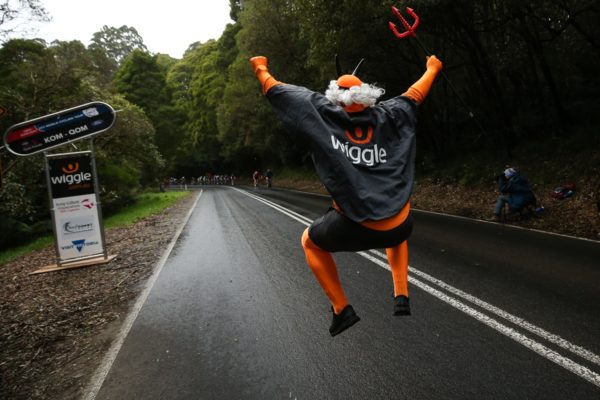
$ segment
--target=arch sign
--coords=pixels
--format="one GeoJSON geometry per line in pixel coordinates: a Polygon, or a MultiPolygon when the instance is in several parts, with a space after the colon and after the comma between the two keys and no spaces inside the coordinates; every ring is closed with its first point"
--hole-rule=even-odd
{"type": "Polygon", "coordinates": [[[105,244],[104,233],[93,146],[93,136],[112,127],[116,119],[115,109],[103,102],[92,102],[13,125],[7,129],[3,136],[4,147],[13,154],[19,156],[28,156],[42,152],[45,154],[46,174],[52,220],[55,239],[57,262],[32,273],[42,273],[68,268],[73,268],[110,262],[115,256],[108,256],[105,244]],[[91,151],[57,154],[47,154],[48,150],[80,140],[86,138],[90,138],[91,151]]]}
{"type": "Polygon", "coordinates": [[[108,104],[101,102],[92,102],[14,125],[7,129],[3,137],[5,148],[17,156],[27,156],[41,152],[85,138],[107,130],[112,127],[116,118],[114,109],[108,104]]]}

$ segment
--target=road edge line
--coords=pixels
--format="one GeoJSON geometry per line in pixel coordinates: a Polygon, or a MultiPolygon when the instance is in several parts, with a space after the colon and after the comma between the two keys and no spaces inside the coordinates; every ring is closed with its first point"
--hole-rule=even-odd
{"type": "Polygon", "coordinates": [[[151,276],[146,282],[145,288],[141,292],[132,308],[123,322],[116,339],[112,344],[99,367],[95,371],[82,397],[85,400],[94,400],[101,388],[131,328],[146,300],[164,266],[181,234],[186,226],[194,210],[204,191],[201,190],[186,216],[159,260],[155,265],[154,270],[151,276]]]}
{"type": "Polygon", "coordinates": [[[492,225],[496,225],[502,228],[511,229],[515,229],[532,232],[544,234],[576,240],[600,244],[600,241],[592,239],[564,234],[554,232],[531,228],[524,227],[516,225],[483,220],[483,219],[465,217],[463,216],[432,211],[415,208],[411,207],[411,211],[415,211],[419,213],[438,215],[448,217],[474,222],[482,223],[492,225]]]}
{"type": "MultiPolygon", "coordinates": [[[[466,220],[467,221],[476,222],[493,225],[499,225],[504,228],[509,228],[544,234],[576,240],[600,244],[600,240],[598,240],[553,232],[533,228],[529,228],[510,224],[488,221],[478,218],[472,218],[459,215],[442,212],[432,211],[411,207],[411,211],[420,212],[426,214],[431,214],[466,220]]],[[[282,190],[326,197],[331,197],[331,196],[318,193],[310,192],[299,190],[283,188],[279,188],[282,190]]]]}

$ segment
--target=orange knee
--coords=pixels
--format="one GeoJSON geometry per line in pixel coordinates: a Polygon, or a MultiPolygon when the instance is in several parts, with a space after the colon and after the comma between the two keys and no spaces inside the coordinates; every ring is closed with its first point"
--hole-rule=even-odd
{"type": "Polygon", "coordinates": [[[335,263],[331,254],[317,246],[309,237],[307,228],[303,233],[301,241],[305,254],[307,262],[317,280],[332,304],[335,312],[339,314],[348,303],[347,299],[341,285],[335,263]]]}

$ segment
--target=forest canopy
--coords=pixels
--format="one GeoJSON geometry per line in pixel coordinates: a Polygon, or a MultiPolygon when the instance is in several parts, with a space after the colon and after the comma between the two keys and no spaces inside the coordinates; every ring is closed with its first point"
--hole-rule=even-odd
{"type": "MultiPolygon", "coordinates": [[[[400,25],[389,9],[396,4],[406,17],[406,2],[343,0],[230,0],[232,22],[217,40],[191,43],[181,60],[149,52],[134,27],[103,27],[86,46],[79,41],[47,43],[43,40],[4,39],[0,48],[0,105],[8,112],[0,120],[0,132],[16,123],[92,101],[105,101],[119,110],[116,127],[96,138],[103,196],[109,211],[129,202],[136,191],[170,176],[199,176],[207,173],[249,175],[252,170],[278,167],[311,169],[310,153],[305,143],[294,139],[275,118],[249,66],[248,59],[256,55],[268,56],[270,70],[277,79],[322,92],[336,75],[334,57],[337,53],[344,71],[350,72],[361,58],[366,59],[358,72],[362,80],[385,88],[385,99],[402,93],[423,73],[426,55],[414,38],[397,39],[388,28],[389,20],[400,25]]],[[[527,2],[512,0],[415,0],[409,4],[421,19],[416,35],[426,48],[443,61],[446,79],[440,77],[420,111],[418,142],[418,173],[440,168],[460,158],[486,158],[496,163],[511,159],[519,149],[539,142],[568,143],[575,138],[581,146],[598,147],[597,136],[586,135],[599,123],[600,53],[600,7],[595,0],[535,0],[527,2]]],[[[41,157],[18,158],[1,152],[2,184],[0,191],[0,230],[15,226],[26,232],[47,216],[41,157]]],[[[47,18],[39,1],[18,2],[36,18],[47,18]]],[[[0,34],[4,22],[19,10],[0,13],[0,34]]],[[[554,144],[538,150],[552,152],[554,144]]]]}

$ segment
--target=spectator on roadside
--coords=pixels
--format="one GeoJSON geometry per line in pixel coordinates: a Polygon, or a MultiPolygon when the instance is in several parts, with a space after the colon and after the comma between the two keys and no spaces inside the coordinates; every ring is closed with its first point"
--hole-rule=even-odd
{"type": "Polygon", "coordinates": [[[527,206],[536,204],[536,198],[526,179],[519,174],[515,168],[511,167],[507,167],[503,172],[495,177],[501,194],[498,198],[494,210],[493,221],[500,221],[503,209],[507,205],[510,212],[518,212],[527,206]]]}

